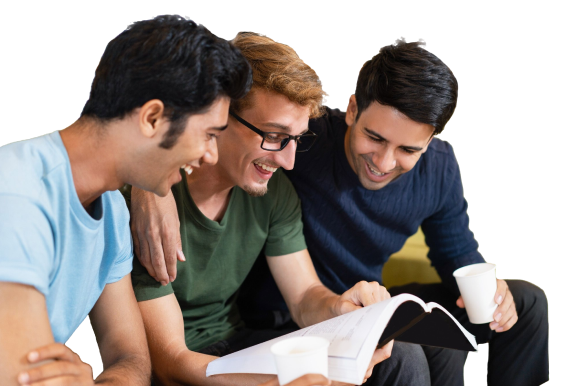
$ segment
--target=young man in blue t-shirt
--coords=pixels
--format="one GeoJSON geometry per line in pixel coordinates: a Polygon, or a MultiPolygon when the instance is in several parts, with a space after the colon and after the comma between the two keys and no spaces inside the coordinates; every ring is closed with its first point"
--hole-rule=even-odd
{"type": "Polygon", "coordinates": [[[131,285],[132,251],[128,210],[118,189],[126,182],[160,195],[166,195],[172,185],[181,180],[180,168],[190,171],[194,165],[217,162],[216,138],[226,128],[230,101],[245,95],[251,85],[251,71],[247,62],[236,48],[193,22],[176,16],[161,16],[154,19],[135,23],[109,43],[97,68],[89,98],[79,119],[67,128],[36,138],[3,146],[0,152],[0,385],[51,384],[94,384],[91,368],[64,344],[86,316],[90,316],[102,357],[104,370],[95,382],[113,385],[150,385],[150,361],[143,324],[131,285]]]}

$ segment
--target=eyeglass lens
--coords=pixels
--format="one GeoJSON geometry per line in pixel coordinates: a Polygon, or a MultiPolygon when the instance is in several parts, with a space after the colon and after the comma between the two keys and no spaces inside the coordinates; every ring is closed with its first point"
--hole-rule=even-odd
{"type": "MultiPolygon", "coordinates": [[[[266,150],[270,150],[277,151],[283,148],[287,145],[290,140],[288,136],[284,134],[280,133],[268,133],[264,136],[264,140],[262,144],[262,148],[266,150]]],[[[305,135],[300,137],[296,140],[297,146],[296,152],[303,152],[309,150],[315,141],[316,137],[312,135],[305,135]]]]}

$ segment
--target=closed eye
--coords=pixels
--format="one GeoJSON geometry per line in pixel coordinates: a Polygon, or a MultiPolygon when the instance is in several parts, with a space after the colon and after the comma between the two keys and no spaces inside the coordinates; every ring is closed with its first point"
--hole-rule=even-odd
{"type": "Polygon", "coordinates": [[[378,143],[382,143],[384,140],[381,138],[379,138],[369,135],[368,134],[368,138],[373,141],[378,143]]]}

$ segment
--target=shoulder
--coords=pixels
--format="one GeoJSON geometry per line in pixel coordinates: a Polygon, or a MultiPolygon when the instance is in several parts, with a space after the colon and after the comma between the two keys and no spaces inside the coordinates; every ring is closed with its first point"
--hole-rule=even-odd
{"type": "Polygon", "coordinates": [[[47,179],[51,178],[57,174],[61,177],[65,175],[58,172],[65,172],[67,163],[65,156],[54,140],[55,135],[59,136],[58,132],[35,138],[6,145],[0,148],[0,190],[0,194],[11,194],[19,196],[31,197],[35,197],[43,191],[43,187],[47,179]]]}
{"type": "Polygon", "coordinates": [[[416,165],[422,172],[426,172],[436,174],[453,170],[457,168],[457,161],[451,144],[438,138],[433,138],[426,151],[416,165]]]}
{"type": "Polygon", "coordinates": [[[319,136],[322,136],[330,138],[335,137],[335,135],[346,131],[347,127],[345,120],[345,113],[340,111],[339,109],[331,109],[325,106],[325,112],[323,116],[318,118],[312,119],[309,122],[309,129],[314,132],[319,136]]]}

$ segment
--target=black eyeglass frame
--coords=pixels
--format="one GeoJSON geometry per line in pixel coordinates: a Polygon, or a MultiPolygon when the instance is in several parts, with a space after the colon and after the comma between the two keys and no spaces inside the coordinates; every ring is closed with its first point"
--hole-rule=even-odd
{"type": "Polygon", "coordinates": [[[310,145],[307,149],[298,151],[296,147],[296,152],[307,152],[313,146],[317,139],[317,134],[316,134],[310,130],[305,133],[301,135],[291,135],[281,132],[264,132],[240,117],[235,113],[229,110],[229,114],[231,115],[242,124],[248,128],[262,137],[261,149],[268,151],[281,151],[289,144],[291,140],[295,140],[298,145],[298,140],[302,137],[311,137],[312,141],[310,145]],[[280,149],[267,149],[263,146],[266,140],[265,136],[269,134],[276,134],[284,136],[287,136],[287,138],[281,139],[280,149]]]}

